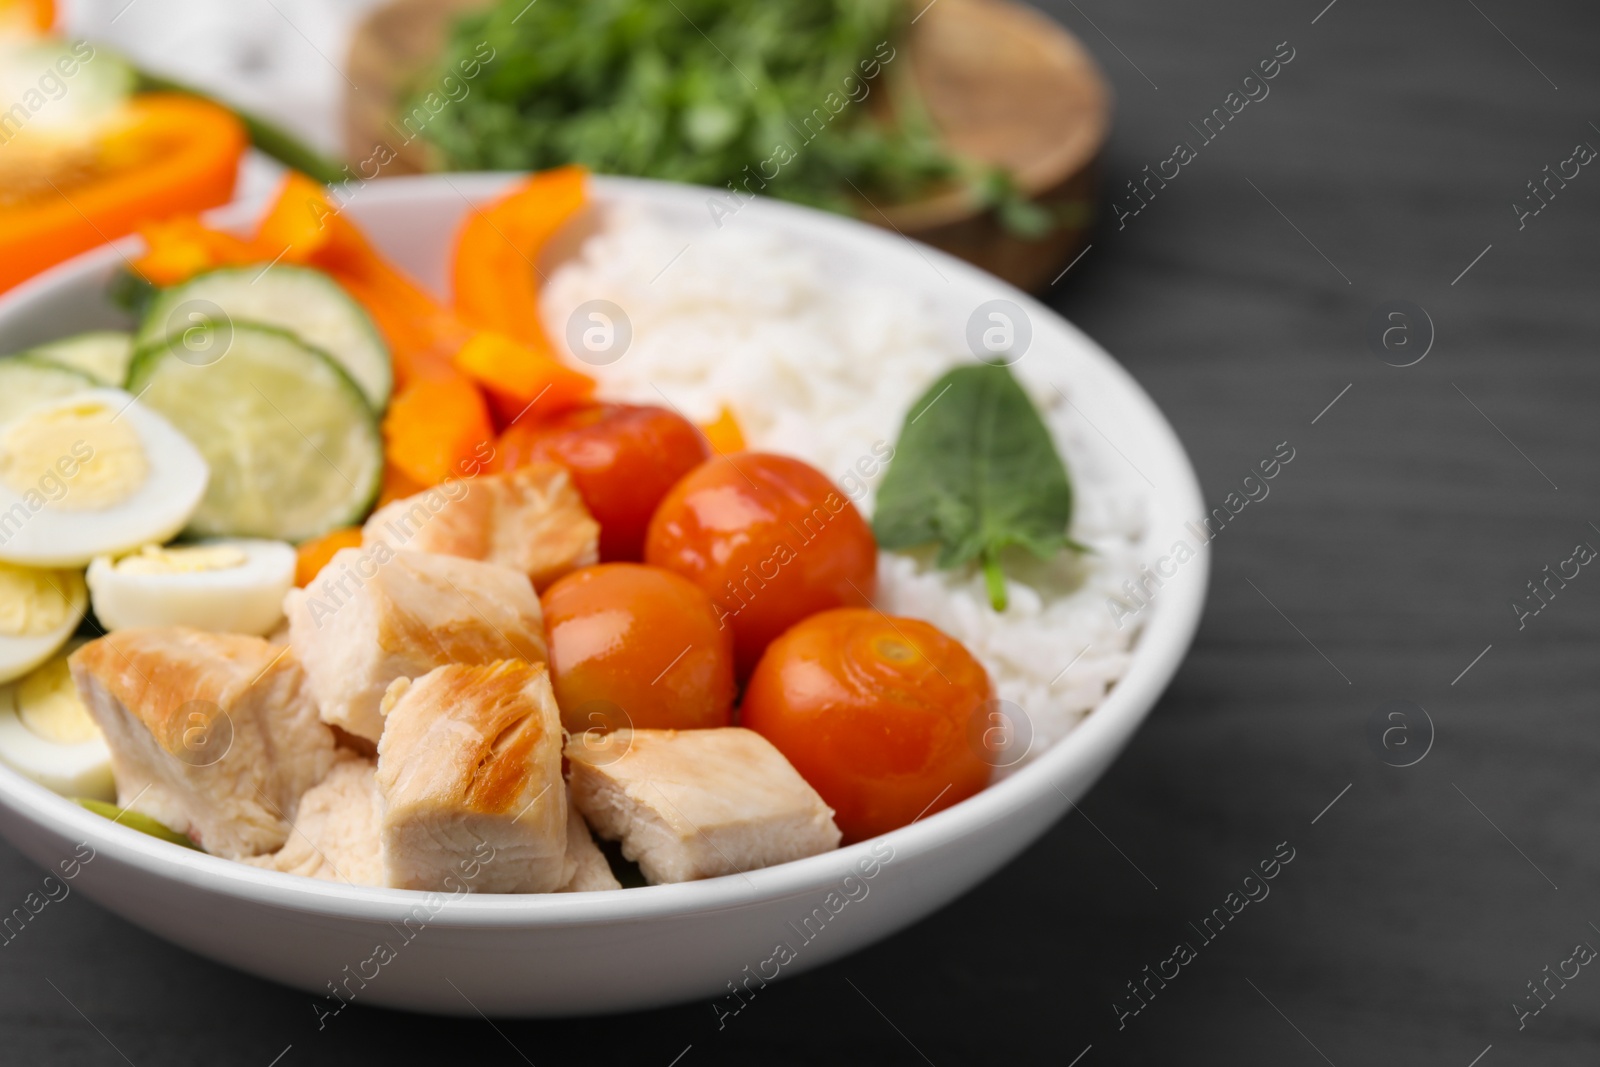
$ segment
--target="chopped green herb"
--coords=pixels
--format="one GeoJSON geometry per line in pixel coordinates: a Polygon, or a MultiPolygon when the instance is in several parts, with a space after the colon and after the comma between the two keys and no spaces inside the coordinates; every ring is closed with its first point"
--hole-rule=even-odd
{"type": "Polygon", "coordinates": [[[1002,168],[991,168],[973,185],[980,204],[994,211],[1004,227],[1015,236],[1030,240],[1039,239],[1056,229],[1058,220],[1052,211],[1029,199],[1017,185],[1010,172],[1002,168]]]}
{"type": "Polygon", "coordinates": [[[845,213],[874,214],[868,204],[899,204],[952,186],[968,186],[980,204],[997,207],[1004,222],[1036,232],[1049,218],[1028,212],[1010,187],[944,149],[912,78],[905,36],[912,8],[901,0],[791,0],[762,4],[733,0],[501,0],[457,18],[438,64],[415,81],[416,97],[402,105],[401,115],[431,115],[421,132],[447,169],[536,170],[576,162],[601,173],[642,176],[705,185],[724,191],[732,211],[751,193],[777,197],[845,213]],[[466,86],[441,107],[439,87],[466,86]]]}
{"type": "Polygon", "coordinates": [[[938,544],[937,566],[948,569],[980,560],[993,608],[1004,611],[1007,598],[999,557],[1002,549],[1017,544],[1046,560],[1071,543],[1067,535],[1073,500],[1068,473],[1040,416],[1007,367],[982,363],[955,368],[933,384],[908,413],[889,469],[878,491],[874,527],[880,545],[891,550],[938,544]]]}

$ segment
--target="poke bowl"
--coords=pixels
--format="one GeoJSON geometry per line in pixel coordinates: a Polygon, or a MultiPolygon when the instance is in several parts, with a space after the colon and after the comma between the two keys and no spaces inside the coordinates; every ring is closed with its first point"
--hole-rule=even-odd
{"type": "MultiPolygon", "coordinates": [[[[1191,520],[1205,513],[1195,474],[1174,431],[1129,373],[1081,332],[1026,294],[958,260],[894,234],[802,207],[756,199],[730,204],[715,190],[592,175],[584,179],[584,203],[525,267],[538,281],[539,316],[559,358],[597,380],[600,400],[667,408],[700,426],[734,418],[746,452],[711,458],[750,482],[738,456],[759,452],[797,458],[830,478],[844,507],[870,517],[940,477],[938,456],[886,490],[917,435],[933,425],[955,434],[973,417],[948,375],[964,368],[1003,373],[1032,406],[1071,479],[1071,520],[1054,555],[1011,548],[944,567],[929,548],[875,549],[876,586],[856,587],[860,616],[937,630],[990,680],[982,716],[961,723],[952,742],[981,759],[983,779],[956,801],[943,790],[884,823],[858,813],[773,729],[726,759],[762,768],[763,786],[793,775],[811,821],[743,838],[707,836],[681,855],[647,848],[593,807],[582,810],[598,837],[615,838],[649,884],[559,893],[522,875],[495,887],[394,876],[377,885],[344,876],[315,843],[290,866],[226,822],[191,821],[189,834],[219,854],[163,839],[88,809],[8,765],[0,765],[0,833],[28,857],[125,919],[202,956],[310,993],[324,1022],[352,1002],[455,1015],[562,1016],[627,1011],[701,998],[736,1009],[738,992],[828,963],[916,922],[991,875],[1058,821],[1116,759],[1177,671],[1201,618],[1209,561],[1191,520]]],[[[442,301],[460,278],[457,233],[524,180],[512,175],[448,175],[374,181],[333,206],[390,263],[442,301]]],[[[330,718],[328,692],[365,668],[334,657],[316,678],[316,661],[368,623],[356,609],[329,615],[327,629],[250,664],[251,686],[307,664],[310,714],[338,727],[339,749],[293,789],[297,797],[331,766],[377,763],[390,817],[406,784],[382,768],[399,748],[394,724],[427,699],[437,672],[387,688],[373,737],[363,746],[361,714],[330,718]]],[[[135,323],[107,294],[144,249],[137,237],[85,254],[0,297],[0,351],[18,352],[86,331],[127,330],[135,323]]],[[[562,773],[603,778],[645,750],[651,722],[609,723],[591,738],[563,707],[543,759],[560,794],[562,773]]],[[[738,665],[744,726],[757,724],[756,691],[773,688],[766,663],[794,628],[738,665]]],[[[180,799],[152,807],[119,779],[117,801],[169,824],[185,819],[180,799]]],[[[258,204],[214,212],[207,224],[245,234],[263,211],[258,204]]],[[[387,836],[385,848],[450,849],[442,823],[425,823],[406,846],[387,836]]],[[[546,823],[584,820],[517,779],[546,823]]],[[[165,385],[150,371],[129,391],[127,404],[157,404],[165,385]]],[[[201,758],[150,781],[176,796],[201,758]]],[[[73,661],[80,693],[101,674],[88,651],[73,661]]],[[[437,755],[438,734],[411,740],[414,762],[437,755]]],[[[107,681],[96,719],[126,712],[107,681]]],[[[136,767],[126,739],[111,738],[115,768],[136,767]]],[[[387,384],[352,372],[336,376],[353,390],[387,384]]],[[[239,704],[236,746],[255,736],[239,704]]],[[[356,522],[371,510],[377,481],[360,500],[356,522]]],[[[535,600],[530,644],[544,652],[535,600]]],[[[519,871],[544,861],[513,849],[519,871]]],[[[169,661],[149,660],[159,685],[169,661]]],[[[315,602],[315,584],[288,599],[315,602]]],[[[767,800],[735,797],[753,813],[767,800]]],[[[168,412],[186,430],[184,403],[168,412]]],[[[686,765],[717,763],[700,751],[686,765]]]]}

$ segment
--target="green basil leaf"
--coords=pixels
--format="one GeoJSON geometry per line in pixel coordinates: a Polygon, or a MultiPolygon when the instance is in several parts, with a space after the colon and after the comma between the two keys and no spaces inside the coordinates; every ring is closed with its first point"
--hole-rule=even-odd
{"type": "Polygon", "coordinates": [[[1038,412],[1007,367],[981,363],[955,368],[936,381],[908,412],[891,464],[878,491],[873,525],[880,545],[891,550],[937,544],[937,565],[948,570],[979,559],[983,567],[991,600],[997,611],[1006,608],[1006,593],[998,555],[1008,546],[1022,546],[1045,560],[1071,544],[1067,535],[1073,500],[1068,473],[1038,412]]]}

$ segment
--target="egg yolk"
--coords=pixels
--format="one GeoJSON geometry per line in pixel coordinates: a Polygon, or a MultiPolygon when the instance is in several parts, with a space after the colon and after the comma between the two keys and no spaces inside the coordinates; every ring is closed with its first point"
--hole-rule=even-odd
{"type": "Polygon", "coordinates": [[[82,577],[76,572],[27,568],[0,562],[0,637],[32,637],[58,630],[72,621],[87,597],[82,577]]]}
{"type": "Polygon", "coordinates": [[[78,695],[70,675],[67,656],[57,656],[21,681],[18,686],[17,697],[19,715],[25,727],[45,740],[60,744],[79,744],[100,736],[100,732],[78,695]]]}
{"type": "Polygon", "coordinates": [[[120,573],[140,575],[168,575],[212,572],[232,569],[243,566],[248,560],[247,554],[235,545],[200,545],[169,548],[146,544],[140,553],[126,557],[117,562],[114,569],[120,573]]]}
{"type": "Polygon", "coordinates": [[[19,418],[4,429],[0,442],[0,481],[19,494],[39,494],[59,509],[75,511],[100,510],[120,503],[138,492],[149,474],[149,464],[136,430],[106,403],[94,400],[81,403],[68,403],[19,418]]]}

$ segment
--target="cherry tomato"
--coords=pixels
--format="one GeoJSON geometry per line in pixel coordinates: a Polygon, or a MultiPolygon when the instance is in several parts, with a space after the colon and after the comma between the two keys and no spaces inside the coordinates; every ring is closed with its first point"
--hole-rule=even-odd
{"type": "Polygon", "coordinates": [[[546,422],[515,422],[500,438],[496,464],[501,471],[540,461],[555,462],[567,468],[580,495],[601,527],[599,547],[601,561],[641,561],[646,531],[656,506],[678,480],[706,459],[710,452],[701,433],[689,421],[662,407],[606,404],[572,410],[546,422]]]}
{"type": "Polygon", "coordinates": [[[961,643],[932,625],[855,607],[815,614],[773,642],[750,679],[738,721],[775,744],[833,810],[846,842],[875,837],[969,797],[987,784],[992,761],[983,732],[995,696],[986,670],[961,643]]]}
{"type": "Polygon", "coordinates": [[[548,637],[552,683],[565,728],[570,732],[626,727],[687,729],[728,726],[735,692],[731,631],[721,627],[710,598],[691,582],[669,571],[630,562],[585,567],[556,581],[541,596],[548,637]]]}
{"type": "Polygon", "coordinates": [[[855,507],[823,473],[797,459],[772,454],[749,452],[712,458],[681,480],[661,503],[651,523],[646,542],[646,561],[686,576],[716,600],[723,619],[733,630],[740,676],[748,674],[773,639],[806,616],[835,607],[867,605],[876,587],[877,550],[874,535],[855,507]]]}
{"type": "Polygon", "coordinates": [[[861,609],[839,609],[811,616],[782,635],[768,648],[749,683],[741,710],[741,724],[763,735],[777,747],[831,807],[847,844],[909,824],[922,814],[943,809],[982,790],[988,781],[993,759],[984,732],[995,697],[987,672],[963,645],[927,623],[861,609]]]}

